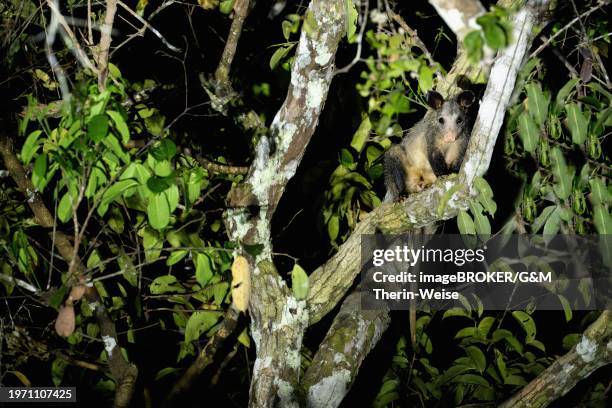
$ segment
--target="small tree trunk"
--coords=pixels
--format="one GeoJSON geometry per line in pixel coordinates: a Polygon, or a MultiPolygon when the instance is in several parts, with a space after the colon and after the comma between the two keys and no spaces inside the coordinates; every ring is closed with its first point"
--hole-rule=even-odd
{"type": "Polygon", "coordinates": [[[299,397],[297,393],[299,381],[301,358],[300,354],[304,332],[308,324],[308,315],[305,302],[296,300],[293,296],[288,296],[281,307],[275,311],[269,307],[265,311],[272,311],[276,313],[265,313],[266,320],[254,319],[251,326],[252,336],[256,343],[257,357],[253,368],[250,392],[250,407],[254,408],[293,407],[298,408],[300,405],[298,401],[299,397]]]}

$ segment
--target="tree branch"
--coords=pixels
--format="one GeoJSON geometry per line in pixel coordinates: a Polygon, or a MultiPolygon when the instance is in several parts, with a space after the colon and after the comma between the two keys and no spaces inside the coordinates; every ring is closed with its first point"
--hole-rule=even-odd
{"type": "Polygon", "coordinates": [[[477,0],[429,0],[429,2],[451,30],[455,33],[459,44],[468,32],[479,27],[476,22],[476,18],[485,13],[486,11],[482,4],[477,0]]]}
{"type": "Polygon", "coordinates": [[[302,339],[309,320],[305,301],[294,299],[285,282],[278,274],[271,260],[272,253],[270,227],[271,219],[288,181],[293,177],[316,127],[325,102],[334,71],[334,57],[346,25],[346,3],[341,0],[312,0],[306,12],[308,23],[303,26],[291,73],[291,80],[286,99],[273,120],[270,131],[262,136],[257,144],[255,157],[245,181],[232,189],[228,196],[228,209],[225,214],[228,237],[242,246],[239,252],[248,257],[252,272],[249,310],[251,317],[251,333],[257,348],[257,358],[254,365],[250,392],[250,406],[255,407],[273,407],[280,401],[280,406],[296,406],[302,339]],[[256,255],[250,256],[245,249],[258,247],[256,255]],[[281,349],[286,358],[277,358],[281,349]]]}
{"type": "Polygon", "coordinates": [[[223,52],[222,56],[215,72],[215,79],[223,86],[229,87],[228,82],[229,72],[233,61],[244,22],[248,14],[250,0],[236,0],[234,4],[234,17],[231,25],[230,30],[223,52]]]}
{"type": "Polygon", "coordinates": [[[221,326],[209,340],[206,345],[198,355],[195,360],[186,371],[173,386],[164,404],[169,407],[174,406],[174,400],[179,396],[189,390],[202,373],[214,360],[216,353],[223,345],[226,339],[233,333],[236,328],[238,323],[239,313],[234,307],[230,306],[221,322],[221,326]]]}
{"type": "Polygon", "coordinates": [[[342,306],[320,346],[302,380],[302,387],[306,396],[307,406],[313,408],[331,408],[339,406],[357,375],[362,362],[377,343],[387,328],[390,322],[388,310],[380,310],[362,311],[360,305],[362,295],[358,292],[354,292],[345,299],[342,306]]]}
{"type": "Polygon", "coordinates": [[[101,91],[105,89],[106,85],[106,80],[108,72],[109,53],[112,40],[112,29],[117,8],[117,0],[106,0],[106,10],[104,22],[101,28],[101,36],[99,44],[98,56],[97,61],[99,73],[98,74],[98,86],[101,91]]]}
{"type": "Polygon", "coordinates": [[[568,392],[581,380],[587,377],[598,368],[612,363],[612,311],[606,309],[595,322],[591,324],[583,334],[581,341],[566,354],[559,358],[545,370],[516,394],[499,406],[501,408],[538,408],[545,407],[568,392]]]}

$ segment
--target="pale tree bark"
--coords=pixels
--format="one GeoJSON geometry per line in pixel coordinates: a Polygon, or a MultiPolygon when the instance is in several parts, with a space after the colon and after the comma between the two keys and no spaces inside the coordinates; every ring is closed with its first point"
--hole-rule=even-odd
{"type": "Polygon", "coordinates": [[[429,0],[429,2],[435,9],[438,14],[452,31],[456,36],[459,44],[470,31],[479,28],[476,19],[487,11],[478,0],[429,0]]]}
{"type": "Polygon", "coordinates": [[[261,138],[256,148],[256,155],[244,182],[233,189],[228,196],[228,210],[225,215],[229,238],[241,245],[239,252],[248,257],[252,267],[252,284],[249,311],[251,318],[251,333],[256,346],[257,355],[253,371],[250,394],[250,407],[298,406],[298,386],[302,338],[309,321],[308,312],[305,301],[295,299],[285,283],[274,268],[271,258],[270,222],[287,182],[294,174],[315,129],[325,102],[333,74],[335,53],[346,26],[346,3],[341,0],[313,0],[306,11],[307,21],[300,37],[291,74],[291,81],[285,101],[273,120],[269,133],[261,138]],[[256,255],[252,256],[246,251],[257,247],[256,255]]]}
{"type": "Polygon", "coordinates": [[[354,292],[346,298],[326,336],[320,346],[303,378],[301,386],[306,396],[306,405],[311,408],[325,408],[339,406],[341,402],[350,389],[357,375],[362,362],[378,342],[390,323],[390,318],[387,310],[381,310],[361,311],[361,296],[359,292],[354,292]]]}

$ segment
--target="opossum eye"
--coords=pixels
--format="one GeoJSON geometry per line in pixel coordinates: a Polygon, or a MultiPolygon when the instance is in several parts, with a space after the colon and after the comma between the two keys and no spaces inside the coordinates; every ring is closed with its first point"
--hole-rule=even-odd
{"type": "Polygon", "coordinates": [[[459,116],[456,120],[456,123],[459,124],[462,122],[462,118],[460,117],[459,116]]]}
{"type": "Polygon", "coordinates": [[[444,118],[442,117],[441,116],[438,120],[438,121],[440,124],[444,124],[444,118]]]}

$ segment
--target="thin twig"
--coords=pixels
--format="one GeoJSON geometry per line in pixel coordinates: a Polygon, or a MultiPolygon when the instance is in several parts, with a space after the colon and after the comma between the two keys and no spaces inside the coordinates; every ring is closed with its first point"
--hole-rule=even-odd
{"type": "Polygon", "coordinates": [[[356,40],[357,46],[356,54],[352,61],[344,67],[336,70],[333,75],[335,75],[343,73],[347,73],[352,67],[360,61],[361,57],[362,50],[363,36],[368,21],[369,7],[369,0],[365,0],[363,3],[365,4],[361,20],[361,25],[359,33],[356,40]]]}
{"type": "Polygon", "coordinates": [[[430,66],[435,66],[436,62],[427,47],[423,42],[418,35],[417,31],[411,28],[400,15],[389,9],[388,12],[393,20],[400,25],[400,26],[411,38],[415,43],[416,46],[421,50],[428,61],[430,66]]]}
{"type": "Polygon", "coordinates": [[[235,55],[244,22],[248,14],[250,0],[236,0],[234,4],[234,17],[223,52],[221,59],[215,72],[215,79],[221,84],[227,84],[230,68],[235,55]]]}
{"type": "Polygon", "coordinates": [[[528,60],[536,56],[552,42],[556,38],[567,30],[574,24],[579,21],[583,18],[589,15],[610,3],[610,1],[604,1],[584,12],[580,15],[576,17],[569,22],[550,37],[547,41],[542,44],[534,51],[529,55],[528,60]]]}
{"type": "Polygon", "coordinates": [[[149,29],[167,48],[174,52],[182,52],[181,48],[176,47],[169,43],[161,33],[146,20],[135,12],[128,6],[123,2],[121,0],[117,0],[117,3],[123,8],[140,22],[143,24],[143,29],[140,30],[149,29]]]}
{"type": "MultiPolygon", "coordinates": [[[[91,70],[96,74],[98,71],[80,45],[74,33],[70,28],[65,18],[57,7],[56,0],[47,0],[47,3],[52,12],[52,24],[55,17],[56,23],[57,24],[62,27],[68,38],[68,40],[62,36],[65,44],[73,52],[75,56],[83,66],[91,70]]],[[[53,43],[53,39],[50,44],[51,46],[53,43]]]]}

